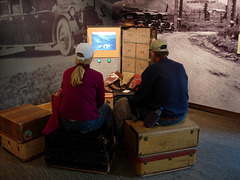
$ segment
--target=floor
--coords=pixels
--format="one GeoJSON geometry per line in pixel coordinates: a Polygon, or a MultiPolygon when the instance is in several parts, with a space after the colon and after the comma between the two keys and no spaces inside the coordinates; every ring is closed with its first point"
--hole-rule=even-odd
{"type": "Polygon", "coordinates": [[[18,159],[1,147],[0,148],[0,179],[8,179],[12,180],[19,179],[28,180],[42,179],[46,180],[59,179],[95,179],[99,180],[112,179],[120,180],[131,179],[146,179],[153,180],[157,179],[176,180],[181,179],[188,180],[227,180],[225,179],[234,180],[240,180],[240,119],[236,119],[189,108],[188,117],[200,126],[200,130],[199,143],[197,147],[197,153],[195,165],[188,169],[144,177],[138,176],[135,174],[127,160],[125,151],[121,150],[117,151],[115,160],[111,168],[111,172],[108,174],[99,174],[48,167],[47,166],[43,155],[29,162],[23,162],[18,159]]]}

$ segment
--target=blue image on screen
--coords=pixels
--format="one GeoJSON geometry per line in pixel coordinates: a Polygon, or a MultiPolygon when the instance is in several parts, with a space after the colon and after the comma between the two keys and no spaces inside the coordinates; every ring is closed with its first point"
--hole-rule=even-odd
{"type": "Polygon", "coordinates": [[[116,50],[116,32],[92,32],[92,46],[94,50],[116,50]]]}

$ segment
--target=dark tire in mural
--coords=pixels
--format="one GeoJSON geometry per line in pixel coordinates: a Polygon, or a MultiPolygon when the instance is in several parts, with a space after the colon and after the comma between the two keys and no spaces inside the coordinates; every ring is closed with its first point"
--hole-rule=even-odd
{"type": "Polygon", "coordinates": [[[72,35],[70,26],[68,22],[65,18],[61,18],[58,23],[57,28],[56,36],[59,49],[62,55],[67,56],[72,54],[74,46],[74,40],[72,35]]]}
{"type": "Polygon", "coordinates": [[[164,32],[165,28],[165,26],[164,25],[160,25],[158,31],[158,32],[162,34],[164,32]]]}
{"type": "Polygon", "coordinates": [[[173,33],[175,29],[173,25],[170,29],[170,33],[173,33]]]}

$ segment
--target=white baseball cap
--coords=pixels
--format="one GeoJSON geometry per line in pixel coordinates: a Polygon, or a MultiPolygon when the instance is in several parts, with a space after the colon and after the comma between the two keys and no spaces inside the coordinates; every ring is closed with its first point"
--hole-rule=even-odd
{"type": "Polygon", "coordinates": [[[81,43],[76,47],[75,52],[76,56],[78,60],[83,60],[84,62],[84,60],[88,59],[93,56],[94,52],[94,51],[91,45],[87,43],[81,43]],[[78,56],[78,52],[79,53],[83,54],[83,57],[78,56]]]}

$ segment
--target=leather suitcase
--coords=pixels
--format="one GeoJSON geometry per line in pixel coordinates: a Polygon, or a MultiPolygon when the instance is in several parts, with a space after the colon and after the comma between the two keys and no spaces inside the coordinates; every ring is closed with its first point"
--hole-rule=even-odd
{"type": "Polygon", "coordinates": [[[50,148],[57,149],[67,149],[71,150],[72,149],[77,150],[83,152],[105,152],[115,144],[115,138],[113,134],[112,126],[110,126],[106,125],[95,131],[84,134],[81,133],[76,131],[66,131],[60,128],[45,136],[45,145],[46,149],[50,148]]]}
{"type": "Polygon", "coordinates": [[[40,108],[30,104],[26,104],[24,105],[18,106],[10,109],[4,110],[0,112],[0,130],[11,137],[11,138],[16,140],[18,143],[22,143],[41,135],[41,131],[43,130],[49,118],[50,118],[51,112],[40,108]]]}
{"type": "Polygon", "coordinates": [[[44,136],[40,136],[36,138],[30,140],[24,143],[19,143],[10,137],[3,133],[0,133],[1,139],[1,145],[4,149],[8,151],[12,154],[19,159],[23,161],[29,161],[43,154],[45,145],[45,140],[44,136]]]}
{"type": "Polygon", "coordinates": [[[145,127],[143,121],[139,120],[134,122],[130,120],[126,120],[125,125],[125,142],[132,150],[135,154],[139,156],[171,151],[195,147],[198,145],[199,132],[200,130],[198,125],[187,117],[179,123],[167,126],[155,126],[151,128],[145,127]]]}
{"type": "Polygon", "coordinates": [[[49,167],[54,167],[68,169],[83,171],[98,173],[101,173],[105,174],[110,173],[112,163],[115,157],[115,152],[112,150],[107,151],[109,152],[104,152],[100,153],[100,152],[96,153],[90,152],[82,152],[77,150],[63,149],[59,149],[47,148],[45,151],[45,161],[49,167]]]}
{"type": "Polygon", "coordinates": [[[136,175],[143,176],[152,175],[173,171],[180,170],[184,169],[189,168],[195,164],[196,153],[196,149],[194,148],[185,149],[174,151],[142,156],[136,156],[133,151],[129,148],[126,148],[127,158],[130,164],[134,171],[136,175]]]}

